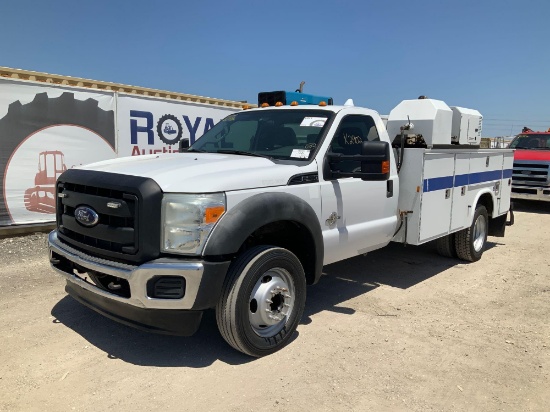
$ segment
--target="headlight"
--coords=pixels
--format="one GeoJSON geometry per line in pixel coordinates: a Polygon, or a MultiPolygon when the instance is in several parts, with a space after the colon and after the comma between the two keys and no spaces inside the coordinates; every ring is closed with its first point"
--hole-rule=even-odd
{"type": "Polygon", "coordinates": [[[162,204],[162,218],[163,224],[161,249],[165,252],[183,254],[200,254],[208,236],[216,223],[226,210],[225,194],[221,193],[213,194],[168,194],[163,197],[162,204]]]}

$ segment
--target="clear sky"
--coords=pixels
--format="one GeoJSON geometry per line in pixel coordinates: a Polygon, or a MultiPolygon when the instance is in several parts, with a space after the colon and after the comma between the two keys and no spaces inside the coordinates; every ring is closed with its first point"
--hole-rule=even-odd
{"type": "Polygon", "coordinates": [[[366,106],[386,115],[401,100],[426,95],[453,105],[477,109],[485,116],[483,135],[488,137],[515,134],[525,125],[538,130],[550,128],[550,0],[478,0],[312,1],[240,1],[150,1],[96,0],[90,1],[0,0],[0,66],[94,79],[226,99],[256,102],[258,91],[295,90],[304,79],[304,92],[332,96],[337,105],[352,97],[356,105],[366,106]]]}

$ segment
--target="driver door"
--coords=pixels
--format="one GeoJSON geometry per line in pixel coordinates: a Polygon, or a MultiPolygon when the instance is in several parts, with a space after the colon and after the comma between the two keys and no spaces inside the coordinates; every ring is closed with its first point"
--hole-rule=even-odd
{"type": "MultiPolygon", "coordinates": [[[[358,178],[340,178],[333,180],[321,181],[322,217],[321,223],[324,241],[325,264],[331,263],[364,253],[385,246],[391,239],[397,223],[398,182],[396,171],[392,169],[389,181],[364,181],[358,178]]],[[[380,140],[376,126],[372,117],[364,115],[347,115],[341,122],[330,145],[329,152],[347,154],[361,154],[362,142],[366,140],[380,140]]],[[[343,161],[331,166],[343,172],[352,172],[360,169],[360,161],[343,161]]]]}

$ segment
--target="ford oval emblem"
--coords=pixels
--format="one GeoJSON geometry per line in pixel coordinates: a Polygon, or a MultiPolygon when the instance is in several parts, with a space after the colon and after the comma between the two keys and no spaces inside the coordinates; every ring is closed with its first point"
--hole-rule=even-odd
{"type": "Polygon", "coordinates": [[[99,215],[95,210],[90,207],[86,206],[80,206],[75,209],[75,218],[77,222],[87,227],[93,227],[98,223],[99,219],[99,215]]]}

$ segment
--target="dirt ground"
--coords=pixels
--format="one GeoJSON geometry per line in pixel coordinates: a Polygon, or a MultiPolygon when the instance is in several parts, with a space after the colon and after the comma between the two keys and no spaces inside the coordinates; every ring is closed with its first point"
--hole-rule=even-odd
{"type": "Polygon", "coordinates": [[[231,349],[218,334],[213,313],[207,313],[198,334],[190,338],[172,337],[145,333],[117,324],[80,305],[64,293],[64,282],[48,266],[45,235],[39,234],[0,240],[0,411],[102,411],[106,410],[249,411],[279,410],[356,411],[548,411],[550,407],[550,205],[524,202],[517,205],[516,224],[508,228],[506,238],[489,238],[488,248],[480,262],[468,264],[436,255],[433,245],[403,248],[400,244],[329,266],[319,284],[309,288],[305,313],[294,340],[282,351],[261,359],[251,359],[231,349]]]}

